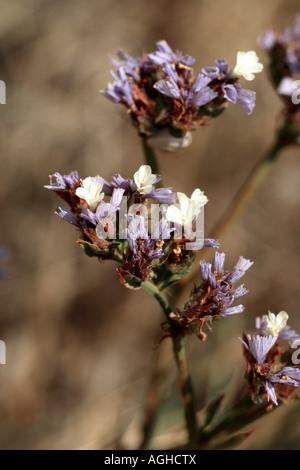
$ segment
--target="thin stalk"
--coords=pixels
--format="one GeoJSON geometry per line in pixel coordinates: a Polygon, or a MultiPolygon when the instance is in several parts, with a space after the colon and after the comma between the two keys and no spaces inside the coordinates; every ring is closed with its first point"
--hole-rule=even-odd
{"type": "MultiPolygon", "coordinates": [[[[262,185],[272,168],[280,152],[284,149],[286,145],[280,142],[280,132],[279,137],[273,146],[269,150],[264,158],[260,161],[239,191],[231,205],[215,226],[210,235],[211,238],[222,239],[228,234],[256,192],[262,185]]],[[[197,262],[195,262],[188,276],[177,285],[173,296],[172,303],[181,305],[186,300],[186,285],[192,281],[197,276],[199,271],[197,262]]],[[[154,407],[158,408],[160,399],[160,395],[157,391],[156,398],[156,402],[154,406],[151,410],[151,416],[148,423],[149,428],[155,417],[155,411],[154,407]]],[[[162,348],[158,350],[157,362],[159,365],[162,361],[160,356],[168,354],[170,352],[162,348]]],[[[200,253],[202,259],[204,260],[211,250],[210,248],[203,248],[200,253]]],[[[178,355],[181,347],[173,345],[176,357],[177,365],[180,361],[178,355]]],[[[149,147],[145,139],[143,142],[145,156],[149,149],[149,147]]],[[[186,420],[188,420],[189,413],[194,414],[190,409],[188,413],[186,410],[186,420]]],[[[193,429],[195,420],[191,419],[190,427],[193,429]]],[[[145,160],[151,164],[149,153],[145,160]]],[[[155,387],[150,387],[151,396],[155,387]]],[[[154,152],[150,149],[154,157],[155,166],[156,163],[154,152]]],[[[168,361],[163,361],[164,367],[167,368],[166,363],[168,361]]],[[[185,376],[182,370],[180,375],[185,376]]],[[[157,166],[153,167],[158,171],[157,166]]],[[[153,375],[156,379],[155,371],[153,375]]],[[[183,367],[184,362],[180,363],[183,367]]]]}
{"type": "Polygon", "coordinates": [[[162,308],[166,317],[167,321],[169,321],[169,315],[172,311],[167,297],[165,293],[162,291],[150,281],[145,281],[142,283],[142,287],[149,293],[158,301],[162,308]]]}
{"type": "MultiPolygon", "coordinates": [[[[152,173],[155,174],[160,175],[160,171],[155,152],[153,148],[149,145],[146,138],[142,136],[142,143],[145,160],[146,164],[150,166],[152,170],[152,173]]],[[[162,180],[157,183],[157,187],[161,187],[162,185],[162,180]]]]}
{"type": "MultiPolygon", "coordinates": [[[[190,362],[187,350],[186,339],[187,338],[178,336],[176,337],[172,337],[174,354],[178,370],[179,382],[184,409],[185,419],[189,437],[189,444],[191,445],[196,442],[197,434],[197,430],[196,415],[194,403],[194,396],[190,368],[190,362]]],[[[170,322],[169,314],[171,313],[172,309],[165,294],[149,281],[144,281],[142,287],[149,293],[156,298],[163,310],[167,320],[170,322]]]]}
{"type": "Polygon", "coordinates": [[[176,360],[178,370],[181,393],[184,406],[185,418],[186,423],[189,435],[189,446],[193,446],[196,442],[197,436],[197,428],[195,404],[193,388],[191,379],[190,362],[187,350],[187,346],[186,337],[178,337],[173,339],[173,345],[174,353],[176,360]]]}

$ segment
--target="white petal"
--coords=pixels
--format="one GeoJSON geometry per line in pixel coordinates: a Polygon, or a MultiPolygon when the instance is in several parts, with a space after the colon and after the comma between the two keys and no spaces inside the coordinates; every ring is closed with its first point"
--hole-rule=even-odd
{"type": "Polygon", "coordinates": [[[166,219],[172,222],[179,223],[177,224],[183,225],[183,219],[182,214],[179,208],[174,205],[172,205],[168,207],[166,214],[166,219]]]}

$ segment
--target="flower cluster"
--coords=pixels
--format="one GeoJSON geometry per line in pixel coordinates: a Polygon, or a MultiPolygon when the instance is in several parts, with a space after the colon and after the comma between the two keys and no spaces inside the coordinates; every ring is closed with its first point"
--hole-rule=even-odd
{"type": "Polygon", "coordinates": [[[195,286],[188,301],[184,306],[182,312],[175,310],[171,315],[173,322],[177,322],[182,329],[181,333],[195,333],[203,342],[206,338],[206,334],[202,331],[204,326],[210,328],[212,322],[217,320],[221,317],[225,317],[234,314],[241,313],[244,309],[243,305],[232,306],[233,301],[249,292],[242,285],[236,286],[236,283],[243,277],[245,273],[253,263],[241,257],[239,259],[233,270],[229,271],[224,269],[225,253],[215,252],[214,269],[212,271],[212,265],[204,261],[200,261],[200,273],[202,281],[199,287],[195,286]]]}
{"type": "Polygon", "coordinates": [[[238,52],[236,65],[231,71],[225,60],[216,60],[214,67],[203,67],[200,73],[196,74],[193,68],[195,59],[178,51],[174,52],[165,40],[157,42],[157,51],[136,59],[121,51],[117,52],[116,57],[111,59],[114,69],[112,73],[115,82],[109,84],[102,94],[113,102],[125,105],[132,120],[137,127],[139,134],[151,138],[151,146],[164,145],[164,149],[175,149],[189,144],[191,140],[190,131],[206,124],[210,118],[218,116],[230,102],[235,104],[238,100],[249,115],[255,106],[255,92],[245,89],[238,83],[241,76],[248,80],[252,80],[255,73],[261,72],[263,67],[254,51],[244,52],[238,52]],[[175,139],[180,139],[180,144],[176,144],[175,139]],[[169,146],[165,141],[169,136],[169,146]]]}
{"type": "Polygon", "coordinates": [[[131,179],[125,179],[119,173],[113,176],[111,183],[99,176],[89,177],[81,179],[76,171],[66,175],[56,173],[50,176],[50,184],[45,188],[55,191],[71,208],[59,207],[56,211],[57,215],[77,228],[81,232],[78,242],[89,256],[96,256],[101,260],[112,259],[118,261],[122,265],[118,269],[120,281],[129,288],[139,288],[144,280],[152,280],[162,288],[177,282],[189,270],[195,255],[195,251],[204,245],[218,248],[218,243],[214,240],[203,238],[203,234],[196,223],[202,208],[207,202],[207,198],[200,189],[196,189],[190,198],[182,193],[175,194],[171,188],[156,188],[155,186],[161,179],[160,175],[153,174],[150,166],[143,164],[131,179]],[[153,204],[149,207],[148,200],[153,199],[153,204]]]}
{"type": "Polygon", "coordinates": [[[295,21],[294,25],[285,29],[281,34],[273,30],[267,30],[259,39],[260,45],[267,50],[270,57],[270,71],[273,84],[285,103],[287,109],[290,114],[294,114],[298,111],[298,107],[293,103],[292,96],[299,95],[299,82],[296,81],[300,79],[300,16],[298,16],[295,21]]]}
{"type": "Polygon", "coordinates": [[[297,393],[300,382],[300,368],[293,363],[293,342],[300,339],[299,335],[287,325],[288,317],[287,312],[281,311],[276,315],[271,312],[261,318],[256,318],[256,331],[254,335],[246,334],[242,340],[244,352],[247,362],[247,377],[253,401],[257,403],[266,401],[270,403],[271,407],[278,404],[278,400],[290,403],[297,393]]]}

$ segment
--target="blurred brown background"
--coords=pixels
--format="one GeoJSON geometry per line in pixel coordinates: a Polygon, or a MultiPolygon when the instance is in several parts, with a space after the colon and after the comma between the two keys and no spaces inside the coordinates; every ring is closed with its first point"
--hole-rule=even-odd
{"type": "MultiPolygon", "coordinates": [[[[130,292],[119,284],[113,263],[101,264],[85,256],[75,244],[76,231],[53,214],[59,202],[55,194],[45,190],[49,175],[57,171],[65,174],[77,169],[82,177],[99,173],[108,180],[116,171],[129,178],[143,161],[140,144],[123,108],[109,102],[98,93],[110,79],[108,54],[121,47],[134,57],[144,50],[153,51],[157,40],[166,39],[171,45],[196,58],[196,69],[213,64],[216,58],[224,58],[234,67],[237,50],[256,49],[261,60],[267,64],[266,54],[256,43],[257,36],[272,25],[280,29],[292,22],[299,4],[298,0],[263,2],[256,0],[151,0],[65,0],[0,0],[0,79],[6,81],[7,105],[1,105],[0,211],[1,215],[0,244],[10,248],[13,256],[6,265],[11,279],[0,284],[0,338],[7,344],[7,366],[0,366],[0,448],[5,449],[113,449],[118,441],[126,448],[136,449],[143,416],[143,406],[160,331],[161,314],[156,302],[141,292],[130,292]]],[[[299,148],[284,151],[266,182],[221,248],[227,255],[227,266],[231,267],[240,254],[256,262],[244,279],[250,292],[245,298],[246,313],[217,323],[205,344],[190,340],[195,385],[201,401],[207,393],[212,399],[221,391],[242,383],[245,366],[238,337],[244,329],[253,330],[255,316],[284,309],[289,313],[291,325],[300,331],[299,303],[300,173],[299,148]]],[[[189,194],[196,187],[203,189],[210,200],[205,213],[207,234],[252,169],[271,143],[282,105],[268,81],[267,72],[244,86],[257,91],[257,106],[249,118],[240,105],[232,106],[208,128],[193,133],[193,146],[177,154],[159,154],[159,160],[166,183],[175,189],[189,194]]],[[[247,449],[300,449],[299,403],[282,407],[256,425],[257,430],[241,447],[247,449]]],[[[177,428],[182,421],[175,366],[171,360],[163,390],[163,418],[157,424],[157,435],[151,447],[164,448],[167,427],[177,428]]]]}

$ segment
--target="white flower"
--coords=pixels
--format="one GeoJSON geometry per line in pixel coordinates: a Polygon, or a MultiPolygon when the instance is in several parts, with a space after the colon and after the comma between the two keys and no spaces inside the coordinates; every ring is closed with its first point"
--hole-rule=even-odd
{"type": "Polygon", "coordinates": [[[152,187],[158,175],[152,174],[152,170],[150,166],[148,165],[142,165],[139,169],[134,175],[134,181],[140,194],[147,194],[151,193],[152,189],[152,187]]]}
{"type": "Polygon", "coordinates": [[[268,328],[266,332],[274,336],[278,335],[280,331],[284,329],[286,327],[289,316],[288,315],[285,311],[281,311],[276,315],[273,313],[269,311],[267,318],[267,326],[268,328]]]}
{"type": "Polygon", "coordinates": [[[99,181],[97,177],[86,177],[82,182],[82,186],[76,189],[76,195],[80,198],[85,200],[89,206],[90,210],[95,210],[99,202],[103,199],[104,195],[105,194],[101,192],[104,185],[99,181]]]}
{"type": "Polygon", "coordinates": [[[194,218],[198,215],[201,209],[208,201],[207,197],[204,194],[200,189],[196,189],[193,193],[190,198],[183,193],[179,192],[178,191],[177,196],[179,203],[179,208],[178,205],[173,205],[169,206],[166,213],[166,217],[169,221],[174,222],[182,226],[185,226],[191,223],[194,218]]]}
{"type": "Polygon", "coordinates": [[[263,64],[259,63],[259,59],[255,51],[251,51],[245,52],[239,51],[237,54],[237,61],[236,65],[233,70],[233,75],[238,76],[243,76],[246,80],[250,81],[256,78],[254,74],[262,72],[263,68],[263,64]]]}

